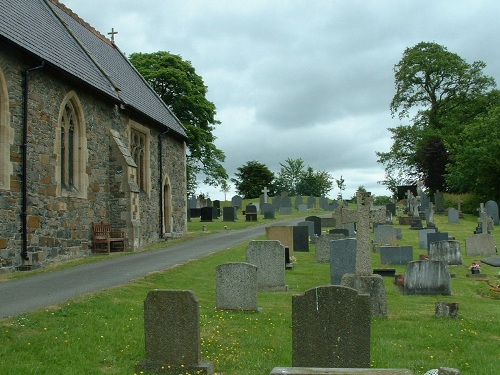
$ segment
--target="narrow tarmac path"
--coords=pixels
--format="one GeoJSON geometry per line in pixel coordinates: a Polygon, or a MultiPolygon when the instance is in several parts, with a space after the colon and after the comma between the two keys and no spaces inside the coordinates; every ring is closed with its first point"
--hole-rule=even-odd
{"type": "Polygon", "coordinates": [[[190,240],[156,250],[130,254],[122,257],[111,258],[95,263],[73,267],[14,280],[0,282],[0,319],[19,315],[31,311],[58,304],[72,298],[89,293],[124,284],[134,279],[140,278],[152,272],[164,270],[190,260],[199,258],[208,254],[229,248],[260,236],[265,235],[265,227],[275,225],[293,225],[303,220],[303,218],[295,218],[289,220],[263,224],[245,229],[217,233],[201,237],[196,237],[190,240]]]}

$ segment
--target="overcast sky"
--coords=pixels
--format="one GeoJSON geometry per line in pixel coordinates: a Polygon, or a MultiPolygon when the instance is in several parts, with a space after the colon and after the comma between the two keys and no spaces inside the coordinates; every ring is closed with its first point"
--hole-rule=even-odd
{"type": "MultiPolygon", "coordinates": [[[[250,1],[218,0],[60,0],[105,36],[114,28],[118,33],[115,37],[116,44],[124,53],[168,51],[190,61],[208,88],[208,99],[217,106],[217,119],[222,123],[215,129],[216,145],[226,153],[225,167],[231,177],[248,161],[257,160],[277,174],[286,158],[301,159],[315,170],[326,170],[335,178],[343,177],[347,187],[343,197],[351,197],[360,184],[376,195],[391,195],[378,181],[384,179],[384,168],[376,162],[375,151],[388,151],[392,143],[387,128],[397,126],[400,120],[391,118],[389,106],[394,93],[393,67],[400,60],[405,49],[422,41],[439,43],[471,63],[480,59],[488,65],[485,72],[500,82],[500,2],[496,0],[483,1],[437,0],[354,1],[350,0],[254,0],[250,1]]],[[[223,199],[225,195],[216,188],[200,186],[198,192],[208,193],[212,199],[223,199]]],[[[329,197],[335,198],[338,192],[336,184],[329,197]]],[[[234,188],[228,195],[228,200],[234,193],[234,188]]]]}

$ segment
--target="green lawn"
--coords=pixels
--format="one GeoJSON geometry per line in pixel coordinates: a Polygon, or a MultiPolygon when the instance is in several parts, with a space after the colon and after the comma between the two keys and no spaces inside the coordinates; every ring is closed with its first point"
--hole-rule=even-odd
{"type": "MultiPolygon", "coordinates": [[[[259,305],[264,309],[259,313],[215,310],[215,270],[217,265],[233,261],[245,261],[245,244],[145,277],[123,286],[84,296],[50,308],[0,321],[0,374],[135,374],[134,365],[144,357],[143,302],[150,289],[188,289],[194,291],[199,301],[201,314],[202,360],[214,361],[217,372],[226,375],[267,375],[274,366],[291,366],[291,296],[317,286],[329,284],[329,264],[314,263],[314,245],[309,253],[294,253],[297,260],[292,270],[287,271],[286,281],[290,288],[289,292],[259,293],[259,305]]],[[[384,278],[388,303],[389,317],[372,319],[371,366],[385,368],[407,368],[418,374],[440,366],[460,368],[463,375],[496,375],[500,373],[500,293],[492,291],[487,283],[466,277],[470,263],[479,259],[464,257],[464,266],[451,267],[451,272],[457,276],[452,279],[452,296],[403,296],[390,278],[384,278]],[[459,319],[436,318],[434,308],[437,301],[459,302],[459,319]]],[[[472,234],[476,224],[476,218],[467,215],[459,224],[448,224],[445,216],[436,215],[435,220],[440,231],[447,231],[465,246],[465,238],[472,234]]],[[[413,245],[415,260],[424,251],[419,249],[417,233],[402,226],[403,238],[399,245],[413,245]]],[[[211,231],[224,230],[224,224],[220,222],[209,223],[205,234],[199,232],[201,223],[191,222],[190,232],[208,236],[211,231]]],[[[498,277],[499,269],[484,265],[482,272],[488,274],[490,283],[500,283],[498,277]]],[[[372,261],[374,267],[381,267],[378,254],[373,254],[372,261]]],[[[500,244],[500,229],[496,226],[493,233],[500,244]]],[[[404,273],[404,266],[396,266],[397,273],[404,273]]]]}

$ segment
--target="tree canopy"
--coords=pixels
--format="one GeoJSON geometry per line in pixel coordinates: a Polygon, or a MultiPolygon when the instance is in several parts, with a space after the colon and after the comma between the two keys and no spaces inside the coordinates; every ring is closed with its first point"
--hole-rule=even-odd
{"type": "Polygon", "coordinates": [[[378,162],[385,164],[386,174],[385,185],[394,192],[397,185],[409,184],[422,180],[431,193],[438,189],[444,191],[457,188],[458,184],[448,184],[447,174],[461,152],[464,140],[463,133],[470,124],[500,103],[500,97],[493,78],[482,73],[486,65],[483,61],[476,61],[470,64],[456,54],[448,51],[445,47],[435,43],[421,42],[413,47],[405,49],[401,60],[394,67],[396,92],[390,104],[391,114],[402,119],[409,119],[411,123],[388,129],[392,134],[393,143],[389,152],[377,152],[378,162]]]}
{"type": "Polygon", "coordinates": [[[215,186],[222,180],[229,178],[222,164],[225,159],[225,154],[214,145],[216,138],[213,134],[214,127],[221,122],[215,120],[216,106],[206,98],[207,89],[202,78],[198,75],[190,62],[183,60],[181,56],[162,51],[151,53],[134,53],[129,56],[130,61],[186,128],[188,153],[187,158],[188,192],[193,193],[197,186],[196,175],[201,172],[206,176],[205,183],[215,186]]]}
{"type": "Polygon", "coordinates": [[[237,168],[238,172],[234,174],[237,178],[230,179],[235,184],[235,188],[238,193],[246,198],[255,198],[259,197],[264,187],[268,187],[271,192],[275,176],[266,165],[254,160],[253,161],[249,161],[244,165],[237,168]]]}

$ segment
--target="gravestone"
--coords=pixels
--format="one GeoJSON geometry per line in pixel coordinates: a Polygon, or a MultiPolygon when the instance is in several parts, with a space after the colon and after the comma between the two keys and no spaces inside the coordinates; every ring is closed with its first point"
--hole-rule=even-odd
{"type": "Polygon", "coordinates": [[[335,228],[336,226],[336,219],[332,217],[321,217],[321,228],[322,232],[325,228],[335,228]]]}
{"type": "Polygon", "coordinates": [[[334,240],[330,241],[330,283],[333,285],[340,285],[343,275],[355,272],[356,250],[356,239],[350,238],[334,240]]]}
{"type": "Polygon", "coordinates": [[[201,207],[201,212],[200,221],[203,222],[212,222],[214,218],[214,207],[203,207],[202,209],[201,207]]]}
{"type": "Polygon", "coordinates": [[[168,374],[176,374],[193,371],[198,374],[214,375],[214,367],[213,362],[201,362],[200,324],[199,303],[193,292],[184,290],[151,290],[147,295],[144,305],[144,321],[146,358],[139,362],[136,368],[139,372],[147,371],[160,372],[168,374]]]}
{"type": "Polygon", "coordinates": [[[201,216],[201,209],[199,208],[192,208],[188,211],[190,211],[190,217],[193,218],[200,218],[201,216]]]}
{"type": "Polygon", "coordinates": [[[262,195],[262,199],[261,204],[264,203],[268,203],[269,201],[268,195],[269,191],[267,187],[268,186],[264,187],[262,191],[260,192],[264,193],[262,195]]]}
{"type": "Polygon", "coordinates": [[[246,248],[246,262],[257,266],[257,282],[258,290],[263,291],[284,291],[288,290],[288,286],[285,283],[285,268],[283,264],[285,257],[285,248],[279,241],[273,240],[252,240],[246,248]]]}
{"type": "Polygon", "coordinates": [[[429,259],[436,261],[443,261],[450,265],[462,265],[462,259],[460,247],[460,242],[455,240],[448,240],[444,241],[440,241],[434,242],[430,244],[429,253],[429,259]]]}
{"type": "Polygon", "coordinates": [[[450,208],[448,212],[448,223],[453,223],[451,224],[459,223],[459,211],[453,208],[450,208]]]}
{"type": "Polygon", "coordinates": [[[429,202],[429,205],[425,212],[425,216],[426,224],[427,228],[433,228],[435,227],[434,216],[434,206],[432,202],[429,202]]]}
{"type": "Polygon", "coordinates": [[[304,219],[306,221],[310,221],[314,223],[314,232],[316,236],[321,236],[322,233],[321,218],[317,216],[309,216],[304,219]]]}
{"type": "Polygon", "coordinates": [[[392,216],[396,216],[396,204],[391,202],[392,203],[387,203],[386,206],[386,210],[390,212],[392,216]]]}
{"type": "Polygon", "coordinates": [[[458,318],[458,314],[459,304],[456,302],[436,302],[435,305],[435,316],[438,317],[458,318]]]}
{"type": "Polygon", "coordinates": [[[297,367],[356,368],[370,367],[370,342],[371,320],[368,296],[350,288],[332,285],[317,287],[306,291],[304,295],[292,295],[292,366],[297,367]]]}
{"type": "Polygon", "coordinates": [[[294,255],[294,249],[293,244],[294,246],[293,235],[293,226],[273,226],[265,227],[266,235],[266,240],[278,240],[284,246],[290,248],[290,256],[293,257],[294,255]]]}
{"type": "Polygon", "coordinates": [[[308,197],[308,208],[311,209],[315,209],[316,207],[316,199],[317,201],[316,197],[315,197],[311,195],[311,196],[308,197]]]}
{"type": "Polygon", "coordinates": [[[436,233],[436,229],[434,228],[429,228],[425,229],[422,229],[418,231],[419,241],[419,247],[422,249],[429,249],[429,248],[427,244],[427,234],[430,233],[436,233]]]}
{"type": "Polygon", "coordinates": [[[283,206],[283,204],[279,209],[279,213],[282,215],[291,215],[292,211],[292,207],[287,205],[283,206]]]}
{"type": "Polygon", "coordinates": [[[257,221],[258,217],[258,211],[257,206],[253,204],[250,204],[246,206],[245,211],[245,218],[247,222],[257,221]]]}
{"type": "Polygon", "coordinates": [[[430,248],[430,244],[434,242],[449,240],[447,232],[433,232],[435,233],[430,232],[432,233],[427,233],[427,250],[431,249],[430,248]]]}
{"type": "Polygon", "coordinates": [[[380,261],[382,265],[404,265],[409,262],[413,261],[413,246],[380,246],[380,261]]]}
{"type": "Polygon", "coordinates": [[[232,204],[230,204],[238,209],[243,207],[243,200],[241,196],[237,195],[234,195],[231,200],[232,204]]]}
{"type": "Polygon", "coordinates": [[[304,204],[303,201],[303,197],[300,195],[299,195],[295,197],[295,202],[294,206],[297,210],[298,209],[300,205],[304,204]]]}
{"type": "Polygon", "coordinates": [[[258,311],[258,289],[257,266],[252,264],[240,262],[233,262],[219,265],[216,268],[216,307],[220,309],[258,311]]]}
{"type": "Polygon", "coordinates": [[[264,216],[264,219],[275,219],[275,208],[272,204],[268,203],[264,203],[262,206],[262,212],[264,216]]]}
{"type": "Polygon", "coordinates": [[[298,209],[298,212],[302,213],[306,213],[308,210],[308,208],[306,204],[300,204],[297,209],[298,209]]]}
{"type": "Polygon", "coordinates": [[[308,228],[308,237],[310,241],[311,244],[315,244],[316,242],[316,237],[314,233],[314,223],[310,221],[303,221],[296,224],[299,226],[303,226],[308,228]]]}
{"type": "Polygon", "coordinates": [[[339,235],[343,235],[345,238],[349,237],[349,230],[347,229],[330,229],[329,232],[329,234],[339,235]]]}
{"type": "Polygon", "coordinates": [[[342,277],[341,284],[359,291],[370,295],[370,308],[372,316],[387,316],[387,303],[384,282],[381,276],[372,273],[371,260],[370,222],[377,223],[385,223],[386,213],[385,209],[371,211],[372,198],[369,192],[364,193],[357,191],[357,211],[345,210],[342,214],[342,219],[344,223],[356,222],[357,228],[356,266],[354,274],[347,274],[342,277]]]}
{"type": "Polygon", "coordinates": [[[485,209],[488,216],[492,217],[495,226],[496,226],[500,225],[499,212],[499,208],[497,202],[492,200],[490,200],[485,203],[485,209]]]}
{"type": "Polygon", "coordinates": [[[309,237],[308,228],[303,226],[293,226],[293,246],[294,252],[309,252],[309,237]]]}
{"type": "Polygon", "coordinates": [[[423,261],[414,261],[407,264],[404,279],[404,294],[409,295],[434,295],[438,294],[445,295],[451,295],[451,280],[448,266],[446,262],[440,261],[425,260],[423,261]]]}
{"type": "Polygon", "coordinates": [[[397,229],[390,225],[377,225],[374,229],[374,236],[373,243],[380,245],[395,245],[397,241],[398,233],[397,229]]]}
{"type": "Polygon", "coordinates": [[[281,204],[281,197],[282,196],[278,195],[273,198],[273,202],[272,203],[275,209],[275,211],[279,211],[281,204]]]}
{"type": "Polygon", "coordinates": [[[232,222],[236,221],[237,215],[237,208],[235,207],[223,207],[223,221],[226,222],[232,222]]]}
{"type": "Polygon", "coordinates": [[[293,267],[293,263],[292,260],[290,256],[290,251],[289,247],[284,247],[285,251],[285,270],[294,268],[293,267]]]}
{"type": "Polygon", "coordinates": [[[434,197],[435,203],[435,212],[440,214],[444,213],[444,208],[445,210],[444,203],[444,193],[437,190],[435,193],[434,197]]]}
{"type": "Polygon", "coordinates": [[[191,196],[189,199],[189,208],[200,208],[198,204],[198,200],[195,196],[191,196]]]}
{"type": "Polygon", "coordinates": [[[466,256],[489,255],[496,255],[496,244],[495,237],[490,234],[486,233],[482,233],[480,234],[475,234],[467,238],[465,243],[466,249],[466,256]]]}
{"type": "Polygon", "coordinates": [[[282,195],[281,200],[281,204],[279,210],[280,214],[287,215],[291,214],[292,210],[292,205],[291,198],[287,195],[282,195]]]}
{"type": "Polygon", "coordinates": [[[321,197],[320,195],[319,204],[321,209],[326,210],[326,209],[328,205],[328,200],[323,194],[321,197]]]}
{"type": "Polygon", "coordinates": [[[315,262],[320,263],[330,263],[331,251],[331,247],[330,243],[334,240],[338,240],[343,238],[343,235],[337,234],[325,234],[322,236],[317,238],[316,242],[315,255],[315,262]]]}

